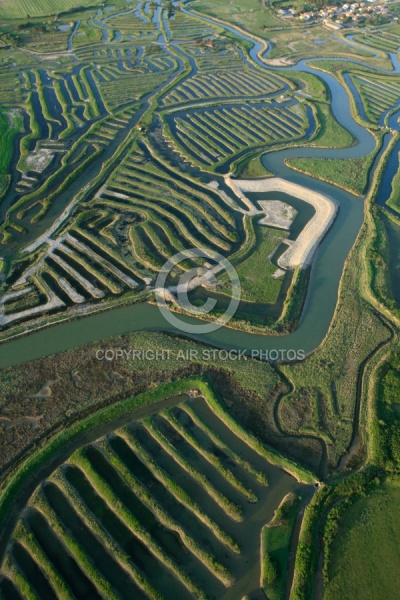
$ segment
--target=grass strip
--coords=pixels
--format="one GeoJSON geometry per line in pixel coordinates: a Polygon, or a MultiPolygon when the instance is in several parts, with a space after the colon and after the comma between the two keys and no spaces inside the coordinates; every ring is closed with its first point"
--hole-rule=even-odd
{"type": "Polygon", "coordinates": [[[130,471],[123,462],[113,451],[109,446],[104,443],[101,448],[110,464],[119,474],[143,504],[147,506],[157,519],[161,522],[164,527],[177,533],[185,546],[189,549],[206,568],[227,587],[231,586],[235,581],[235,577],[230,573],[228,569],[218,562],[214,556],[200,547],[190,534],[177,522],[171,517],[168,513],[137,479],[130,471]]]}
{"type": "Polygon", "coordinates": [[[151,584],[147,579],[132,562],[127,554],[121,548],[116,540],[100,525],[98,521],[87,507],[80,495],[66,479],[62,472],[57,471],[53,479],[64,493],[73,507],[78,513],[84,521],[87,527],[98,537],[105,548],[112,553],[113,557],[128,574],[135,583],[153,600],[162,600],[162,596],[151,584]]]}
{"type": "Polygon", "coordinates": [[[206,595],[175,562],[157,543],[150,534],[135,516],[120,500],[111,487],[93,468],[90,461],[87,459],[82,450],[73,454],[73,462],[82,469],[85,475],[97,492],[114,512],[118,513],[118,516],[135,536],[140,539],[158,560],[167,566],[195,597],[201,600],[206,600],[206,595]]]}
{"type": "Polygon", "coordinates": [[[289,493],[285,497],[274,514],[274,518],[262,529],[261,536],[261,579],[260,584],[266,596],[270,600],[280,600],[284,597],[291,542],[300,499],[293,493],[289,493]]]}
{"type": "Polygon", "coordinates": [[[241,427],[238,423],[223,406],[221,401],[216,395],[206,381],[200,380],[196,387],[202,393],[210,408],[238,437],[269,462],[283,469],[295,477],[298,481],[306,483],[315,483],[317,480],[316,476],[309,470],[282,456],[272,449],[265,445],[250,433],[241,427]]]}
{"type": "Polygon", "coordinates": [[[157,428],[153,424],[151,419],[144,419],[144,425],[147,430],[163,449],[166,452],[174,459],[181,468],[187,472],[204,487],[207,492],[226,513],[231,518],[236,521],[243,521],[243,516],[242,511],[239,506],[232,502],[223,494],[217,490],[209,479],[202,473],[193,467],[191,463],[185,459],[157,428]]]}
{"type": "Polygon", "coordinates": [[[251,490],[247,489],[244,485],[230,470],[225,467],[220,459],[211,452],[207,451],[187,429],[183,427],[173,413],[171,409],[162,412],[161,414],[168,422],[185,440],[189,444],[208,462],[215,467],[218,471],[226,480],[229,483],[246,498],[249,502],[256,503],[258,500],[257,496],[251,490]]]}
{"type": "Polygon", "coordinates": [[[236,462],[252,475],[260,484],[267,486],[268,484],[268,480],[266,474],[254,468],[251,463],[245,460],[240,456],[225,443],[221,439],[195,412],[192,407],[186,403],[180,407],[191,417],[194,422],[212,441],[215,444],[222,450],[231,456],[235,462],[236,462]]]}
{"type": "Polygon", "coordinates": [[[67,584],[58,572],[36,540],[34,534],[28,530],[24,522],[20,520],[15,532],[14,537],[20,544],[24,546],[26,550],[32,557],[41,569],[56,593],[58,598],[61,600],[74,600],[74,597],[67,584]]]}
{"type": "Polygon", "coordinates": [[[173,478],[153,460],[149,453],[145,449],[133,436],[127,429],[119,430],[118,434],[151,472],[155,478],[163,484],[176,499],[179,502],[183,504],[203,522],[215,535],[223,544],[227,546],[236,554],[240,554],[240,549],[238,545],[231,536],[221,529],[219,525],[208,516],[181,486],[179,486],[173,478]]]}
{"type": "Polygon", "coordinates": [[[4,572],[14,584],[16,588],[20,591],[24,600],[40,600],[39,596],[38,596],[28,580],[11,560],[10,556],[7,555],[3,568],[4,572]]]}
{"type": "Polygon", "coordinates": [[[44,497],[41,490],[35,497],[35,508],[41,512],[48,522],[51,527],[68,549],[71,554],[75,559],[81,569],[98,590],[100,594],[104,596],[109,600],[119,600],[119,596],[113,589],[110,583],[105,579],[97,568],[88,557],[86,553],[78,542],[69,532],[65,526],[61,524],[57,514],[44,497]]]}

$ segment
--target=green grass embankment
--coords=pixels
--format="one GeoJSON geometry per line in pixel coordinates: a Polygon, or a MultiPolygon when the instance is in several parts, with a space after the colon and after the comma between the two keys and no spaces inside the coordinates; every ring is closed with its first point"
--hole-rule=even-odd
{"type": "Polygon", "coordinates": [[[129,430],[124,429],[118,433],[126,443],[152,473],[169,491],[174,496],[178,502],[182,503],[206,525],[222,543],[228,547],[236,554],[240,554],[240,549],[238,545],[229,534],[222,530],[218,524],[214,521],[204,512],[184,489],[163,469],[152,458],[142,445],[134,438],[129,430]]]}
{"type": "MultiPolygon", "coordinates": [[[[391,189],[391,193],[389,198],[386,204],[391,208],[398,212],[400,218],[400,169],[398,169],[394,176],[392,180],[391,189]]],[[[400,140],[400,135],[396,137],[400,140]]],[[[400,152],[399,157],[400,159],[400,152]]]]}
{"type": "Polygon", "coordinates": [[[44,516],[48,524],[56,534],[62,541],[76,561],[83,572],[95,585],[100,594],[111,600],[118,600],[118,596],[113,590],[109,581],[103,576],[98,568],[90,559],[83,548],[69,531],[66,526],[62,523],[57,514],[47,501],[41,490],[36,494],[35,501],[35,506],[44,516]]]}
{"type": "Polygon", "coordinates": [[[280,600],[284,597],[290,549],[294,526],[299,507],[300,500],[295,494],[291,493],[285,497],[276,511],[271,522],[262,529],[261,536],[261,579],[260,584],[266,596],[269,600],[280,600]]]}
{"type": "Polygon", "coordinates": [[[223,494],[216,489],[211,481],[202,473],[193,466],[167,439],[154,425],[150,419],[145,419],[144,424],[148,432],[156,440],[166,453],[170,455],[178,464],[182,468],[201,484],[206,491],[225,512],[232,519],[239,522],[243,520],[243,513],[240,507],[230,500],[223,494]]]}
{"type": "Polygon", "coordinates": [[[1,483],[0,512],[0,528],[4,523],[12,507],[14,499],[31,477],[53,457],[60,450],[82,433],[98,426],[105,422],[114,420],[124,414],[172,395],[187,391],[196,385],[197,379],[189,379],[164,385],[154,390],[127,399],[104,409],[81,421],[76,423],[56,435],[47,443],[36,451],[19,465],[8,479],[1,483]]]}
{"type": "Polygon", "coordinates": [[[199,453],[204,459],[215,467],[223,478],[228,482],[250,502],[256,502],[258,501],[257,497],[251,489],[246,488],[242,482],[233,474],[231,470],[225,467],[219,457],[206,449],[198,442],[194,435],[184,427],[183,427],[173,413],[171,409],[169,409],[161,414],[176,431],[181,435],[183,439],[199,453]]]}
{"type": "Polygon", "coordinates": [[[62,115],[66,123],[66,127],[59,135],[59,139],[63,139],[69,136],[75,131],[76,127],[75,123],[71,117],[71,109],[68,105],[61,88],[60,82],[56,78],[53,82],[54,91],[58,101],[62,109],[62,115]]]}
{"type": "Polygon", "coordinates": [[[122,503],[118,495],[108,482],[98,473],[97,473],[88,459],[84,451],[80,450],[74,454],[73,459],[74,463],[83,470],[89,481],[98,493],[108,505],[116,508],[119,517],[132,533],[144,544],[151,550],[152,554],[158,558],[166,567],[170,569],[195,597],[199,600],[206,600],[205,594],[190,578],[187,574],[165,551],[154,539],[145,527],[130,509],[122,503]]]}
{"type": "Polygon", "coordinates": [[[12,472],[1,484],[0,513],[0,527],[4,526],[8,516],[12,510],[15,499],[40,469],[68,444],[71,444],[76,437],[100,425],[118,418],[126,413],[176,394],[187,392],[192,389],[198,389],[204,396],[209,406],[224,422],[242,440],[268,461],[282,468],[293,475],[300,481],[308,483],[314,482],[316,478],[312,473],[270,449],[240,426],[222,405],[207,382],[198,378],[190,378],[163,385],[155,389],[124,400],[106,408],[76,423],[57,434],[41,447],[37,449],[17,467],[12,472]]]}
{"type": "Polygon", "coordinates": [[[120,457],[115,454],[109,446],[103,443],[101,448],[110,466],[116,470],[136,496],[155,516],[160,523],[167,529],[176,532],[179,536],[182,542],[214,576],[218,579],[227,587],[234,583],[235,578],[226,567],[219,563],[213,555],[202,547],[183,526],[172,518],[159,503],[135,477],[121,459],[120,457]]]}
{"type": "MultiPolygon", "coordinates": [[[[72,485],[67,480],[63,472],[57,471],[51,478],[66,496],[72,507],[79,515],[89,530],[98,538],[105,549],[112,554],[113,558],[129,575],[136,584],[153,600],[162,600],[162,596],[151,584],[136,566],[120,544],[112,537],[107,529],[94,515],[88,508],[84,501],[72,485]]],[[[41,548],[38,543],[36,545],[40,550],[41,548]]],[[[37,559],[36,554],[33,554],[37,559]]],[[[49,564],[52,565],[49,560],[49,564]]]]}
{"type": "Polygon", "coordinates": [[[202,393],[211,409],[238,437],[256,452],[270,463],[282,468],[289,473],[299,481],[305,483],[315,483],[317,480],[316,476],[309,470],[282,456],[271,448],[269,448],[250,433],[242,428],[236,420],[234,419],[223,405],[222,402],[211,389],[206,382],[201,381],[198,388],[202,393]]]}
{"type": "Polygon", "coordinates": [[[310,267],[303,269],[296,267],[294,271],[292,279],[284,301],[281,314],[275,326],[276,331],[280,333],[289,332],[294,330],[301,316],[308,288],[308,284],[311,270],[310,267]]]}
{"type": "Polygon", "coordinates": [[[39,600],[39,598],[30,582],[21,572],[11,560],[10,556],[7,555],[4,562],[3,566],[3,570],[8,577],[15,583],[16,587],[20,590],[23,595],[24,600],[39,600]]]}
{"type": "Polygon", "coordinates": [[[213,443],[226,453],[245,470],[256,479],[255,480],[262,485],[268,486],[268,480],[266,474],[253,467],[249,461],[245,460],[234,451],[229,445],[222,441],[220,437],[217,435],[193,409],[194,408],[190,405],[186,403],[180,407],[190,416],[190,417],[198,428],[204,432],[209,437],[213,443]]]}
{"type": "Polygon", "coordinates": [[[32,141],[37,140],[42,137],[42,130],[36,116],[32,99],[32,92],[29,92],[27,99],[25,103],[25,108],[29,118],[30,133],[22,137],[20,143],[20,157],[18,165],[18,169],[23,172],[28,170],[25,162],[27,157],[29,153],[29,148],[32,141]]]}
{"type": "MultiPolygon", "coordinates": [[[[39,71],[34,70],[33,73],[35,77],[36,88],[38,95],[43,115],[47,122],[50,128],[51,122],[54,122],[61,125],[60,121],[53,116],[50,111],[47,101],[45,91],[45,86],[42,81],[41,76],[39,71]]],[[[48,137],[51,137],[50,133],[48,137]]]]}
{"type": "Polygon", "coordinates": [[[14,534],[14,539],[24,546],[25,550],[32,556],[38,565],[56,593],[58,598],[62,600],[73,600],[74,598],[65,581],[59,574],[54,566],[32,533],[27,527],[24,521],[20,520],[14,534]]]}

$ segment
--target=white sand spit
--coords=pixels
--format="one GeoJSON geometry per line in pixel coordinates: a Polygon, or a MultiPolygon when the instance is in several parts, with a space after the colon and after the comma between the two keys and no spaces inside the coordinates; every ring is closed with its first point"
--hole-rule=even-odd
{"type": "Polygon", "coordinates": [[[232,180],[230,175],[225,175],[224,178],[225,184],[231,188],[232,190],[242,201],[248,208],[250,214],[258,214],[259,212],[252,202],[246,196],[242,191],[240,187],[239,188],[239,183],[245,180],[232,180]]]}
{"type": "MultiPolygon", "coordinates": [[[[230,185],[226,177],[226,182],[245,203],[246,192],[282,192],[298,198],[312,205],[315,209],[315,214],[306,225],[296,240],[292,241],[287,240],[289,247],[278,259],[278,266],[284,269],[293,269],[298,266],[304,268],[309,265],[316,249],[333,222],[337,213],[339,205],[335,199],[310,189],[277,177],[251,180],[230,180],[230,185]]],[[[247,199],[246,203],[249,207],[253,204],[247,199]]]]}

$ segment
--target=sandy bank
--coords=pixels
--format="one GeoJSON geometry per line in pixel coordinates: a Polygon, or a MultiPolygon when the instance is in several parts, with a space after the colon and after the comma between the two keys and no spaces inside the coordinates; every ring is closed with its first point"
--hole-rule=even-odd
{"type": "Polygon", "coordinates": [[[306,225],[296,240],[288,241],[289,247],[278,259],[278,265],[285,269],[293,269],[298,266],[304,268],[309,265],[316,249],[333,222],[339,207],[338,202],[333,198],[310,189],[277,177],[249,180],[235,180],[226,178],[226,181],[235,192],[249,208],[254,206],[246,196],[246,192],[282,192],[300,199],[312,205],[315,210],[315,214],[306,225]]]}
{"type": "Polygon", "coordinates": [[[295,218],[297,211],[290,205],[279,200],[274,200],[262,201],[262,200],[257,203],[261,206],[262,212],[266,215],[259,222],[259,224],[278,228],[286,230],[289,230],[292,223],[295,218]]]}
{"type": "Polygon", "coordinates": [[[295,61],[290,59],[291,58],[283,57],[281,58],[268,59],[264,59],[264,61],[267,65],[275,67],[284,67],[293,66],[294,63],[295,65],[295,61]]]}

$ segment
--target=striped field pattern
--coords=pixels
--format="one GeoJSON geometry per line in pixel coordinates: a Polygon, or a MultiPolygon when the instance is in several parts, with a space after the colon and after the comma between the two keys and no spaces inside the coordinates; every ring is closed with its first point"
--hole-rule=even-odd
{"type": "Polygon", "coordinates": [[[398,78],[394,76],[366,75],[361,74],[351,74],[351,78],[353,82],[359,90],[367,116],[372,122],[377,123],[383,113],[400,102],[400,82],[398,78]]]}
{"type": "Polygon", "coordinates": [[[235,573],[246,574],[246,556],[234,536],[243,532],[247,521],[260,507],[260,495],[265,503],[268,463],[249,442],[242,442],[239,430],[234,433],[203,399],[196,399],[165,410],[132,425],[126,426],[75,452],[68,460],[40,485],[18,523],[1,569],[0,595],[6,600],[13,598],[89,598],[174,600],[206,599],[221,594],[235,583],[235,573]]]}
{"type": "Polygon", "coordinates": [[[272,74],[266,74],[250,69],[242,69],[237,70],[235,69],[228,69],[218,72],[213,71],[206,74],[199,74],[179,85],[164,98],[164,105],[168,106],[203,100],[204,99],[246,97],[253,98],[270,94],[276,93],[284,88],[285,84],[281,78],[272,74]]]}
{"type": "Polygon", "coordinates": [[[304,112],[299,114],[289,107],[279,106],[275,107],[266,104],[257,106],[249,105],[239,105],[235,106],[212,108],[200,111],[189,111],[183,116],[173,116],[173,133],[181,151],[192,160],[208,166],[219,164],[246,148],[280,143],[290,139],[294,140],[303,136],[306,121],[304,112]]]}

